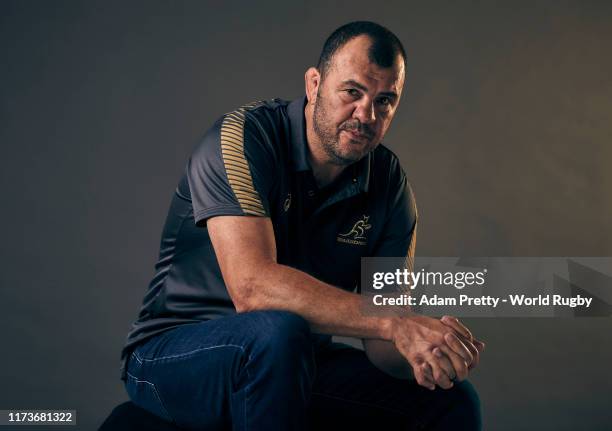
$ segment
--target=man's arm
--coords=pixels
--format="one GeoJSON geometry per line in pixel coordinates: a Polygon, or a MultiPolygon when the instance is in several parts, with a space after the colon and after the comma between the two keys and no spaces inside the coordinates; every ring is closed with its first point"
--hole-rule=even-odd
{"type": "Polygon", "coordinates": [[[210,218],[207,223],[210,237],[229,293],[238,312],[272,309],[290,311],[300,315],[309,321],[313,332],[346,336],[391,339],[389,324],[385,319],[362,316],[360,312],[360,299],[359,295],[333,287],[303,272],[287,266],[278,264],[276,260],[276,250],[273,229],[269,218],[257,217],[236,217],[229,216],[210,218]]]}
{"type": "Polygon", "coordinates": [[[208,219],[207,227],[229,293],[238,312],[273,309],[294,312],[309,321],[313,332],[391,341],[398,351],[411,365],[418,383],[431,389],[435,388],[434,382],[444,388],[451,387],[452,383],[448,377],[448,364],[433,353],[434,348],[443,349],[455,368],[456,379],[461,380],[467,376],[467,364],[472,363],[472,355],[450,328],[439,321],[421,316],[403,317],[386,317],[364,316],[360,311],[360,296],[331,286],[301,271],[277,263],[274,233],[270,219],[266,217],[220,216],[208,219]]]}

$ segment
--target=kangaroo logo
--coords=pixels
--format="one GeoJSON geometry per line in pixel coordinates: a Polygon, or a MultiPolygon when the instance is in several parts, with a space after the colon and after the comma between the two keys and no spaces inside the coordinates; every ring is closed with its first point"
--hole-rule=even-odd
{"type": "Polygon", "coordinates": [[[359,240],[364,240],[366,239],[365,235],[366,231],[370,229],[371,225],[367,222],[369,221],[369,216],[363,215],[361,219],[359,219],[347,233],[341,234],[338,237],[338,241],[361,245],[365,245],[365,242],[359,240]]]}

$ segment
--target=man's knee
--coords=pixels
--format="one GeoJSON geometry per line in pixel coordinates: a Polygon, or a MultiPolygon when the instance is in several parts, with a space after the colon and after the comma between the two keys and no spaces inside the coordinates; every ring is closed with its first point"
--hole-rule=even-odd
{"type": "Polygon", "coordinates": [[[250,328],[253,333],[252,342],[249,357],[249,361],[254,368],[271,383],[272,376],[282,376],[276,384],[289,385],[297,384],[304,387],[309,386],[314,376],[314,355],[309,325],[306,320],[294,313],[283,311],[257,311],[250,317],[255,325],[250,328]]]}
{"type": "Polygon", "coordinates": [[[253,317],[257,318],[257,324],[253,329],[255,332],[254,337],[259,349],[263,349],[270,354],[275,354],[284,355],[292,352],[297,353],[303,353],[311,350],[311,344],[309,324],[306,320],[297,314],[285,311],[269,310],[271,311],[255,311],[253,317]]]}
{"type": "Polygon", "coordinates": [[[298,347],[295,345],[310,344],[310,328],[306,319],[294,313],[287,311],[273,310],[267,311],[256,311],[258,321],[256,338],[258,342],[266,347],[276,348],[277,347],[298,347]]]}
{"type": "Polygon", "coordinates": [[[453,388],[448,391],[452,398],[452,406],[449,419],[449,422],[455,422],[457,430],[481,430],[482,427],[480,399],[473,385],[468,381],[464,381],[455,383],[453,388]]]}

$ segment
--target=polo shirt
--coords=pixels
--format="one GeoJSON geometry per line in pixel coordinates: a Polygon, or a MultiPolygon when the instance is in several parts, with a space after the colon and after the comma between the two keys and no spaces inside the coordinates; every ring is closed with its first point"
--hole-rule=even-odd
{"type": "Polygon", "coordinates": [[[155,335],[181,325],[232,315],[236,311],[225,285],[206,226],[208,218],[223,215],[269,217],[273,225],[278,263],[296,268],[338,288],[353,291],[359,288],[361,256],[412,256],[416,237],[417,212],[412,192],[396,155],[381,144],[360,160],[347,167],[333,183],[321,189],[317,187],[309,161],[304,118],[305,96],[291,102],[276,99],[249,104],[222,116],[206,133],[192,154],[173,196],[161,238],[159,258],[137,319],[133,324],[122,353],[123,364],[133,346],[155,335]]]}

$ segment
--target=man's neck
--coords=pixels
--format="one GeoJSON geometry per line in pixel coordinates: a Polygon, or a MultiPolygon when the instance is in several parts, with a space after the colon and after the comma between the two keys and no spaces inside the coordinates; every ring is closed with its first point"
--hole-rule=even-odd
{"type": "Polygon", "coordinates": [[[346,167],[331,162],[328,156],[323,149],[320,140],[313,127],[313,118],[312,105],[308,104],[305,109],[306,133],[306,137],[308,149],[308,157],[317,186],[321,188],[331,184],[335,179],[339,177],[346,167]]]}

